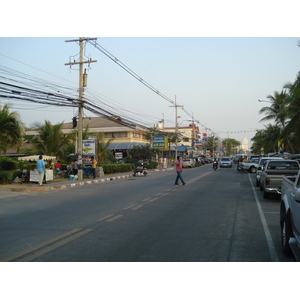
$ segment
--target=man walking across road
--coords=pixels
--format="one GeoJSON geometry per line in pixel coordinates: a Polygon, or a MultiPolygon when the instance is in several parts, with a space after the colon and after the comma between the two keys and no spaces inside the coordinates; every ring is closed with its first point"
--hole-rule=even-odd
{"type": "Polygon", "coordinates": [[[45,163],[41,154],[39,157],[39,159],[36,164],[39,175],[39,185],[42,186],[44,177],[45,169],[45,163]]]}
{"type": "Polygon", "coordinates": [[[178,155],[176,163],[174,164],[176,164],[176,168],[177,176],[175,181],[175,185],[179,185],[178,180],[179,182],[179,178],[184,186],[185,184],[185,183],[182,177],[182,163],[180,155],[179,157],[178,155]]]}

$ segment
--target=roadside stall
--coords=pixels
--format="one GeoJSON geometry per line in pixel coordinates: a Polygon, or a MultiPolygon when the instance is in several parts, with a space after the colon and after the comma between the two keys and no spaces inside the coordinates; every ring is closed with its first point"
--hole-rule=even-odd
{"type": "MultiPolygon", "coordinates": [[[[49,181],[53,180],[53,169],[50,169],[49,166],[51,166],[52,162],[56,160],[56,156],[52,156],[42,155],[46,165],[45,168],[45,175],[44,179],[46,182],[49,181]]],[[[33,169],[35,170],[30,170],[30,177],[29,181],[32,182],[38,182],[39,180],[39,175],[37,169],[33,169]]],[[[25,161],[31,161],[33,162],[38,160],[39,159],[39,155],[33,155],[31,156],[27,156],[19,157],[18,160],[25,161]]]]}

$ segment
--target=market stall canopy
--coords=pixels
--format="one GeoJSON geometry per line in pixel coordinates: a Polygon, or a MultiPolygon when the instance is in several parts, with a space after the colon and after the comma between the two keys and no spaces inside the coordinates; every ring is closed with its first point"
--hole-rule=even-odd
{"type": "MultiPolygon", "coordinates": [[[[39,155],[31,155],[33,156],[28,156],[18,157],[18,160],[25,161],[35,161],[39,160],[39,155]]],[[[42,155],[44,161],[45,160],[55,160],[56,158],[56,156],[52,156],[42,155]]]]}

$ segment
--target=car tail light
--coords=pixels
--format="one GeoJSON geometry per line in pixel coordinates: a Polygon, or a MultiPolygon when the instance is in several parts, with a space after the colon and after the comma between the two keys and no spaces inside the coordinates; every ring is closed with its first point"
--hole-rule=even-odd
{"type": "Polygon", "coordinates": [[[268,186],[270,183],[270,179],[268,178],[267,177],[265,182],[266,186],[268,186]]]}

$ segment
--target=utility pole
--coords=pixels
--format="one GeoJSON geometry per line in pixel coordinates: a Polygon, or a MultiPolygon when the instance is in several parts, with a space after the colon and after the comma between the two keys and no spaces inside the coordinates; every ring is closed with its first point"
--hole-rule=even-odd
{"type": "Polygon", "coordinates": [[[79,64],[79,92],[78,115],[78,138],[77,142],[78,160],[79,167],[78,172],[78,180],[82,180],[83,178],[82,165],[82,144],[83,122],[83,105],[84,101],[83,97],[84,93],[84,86],[86,86],[86,74],[83,74],[83,64],[86,63],[91,64],[89,63],[97,62],[97,60],[92,60],[84,61],[84,41],[92,40],[96,40],[98,38],[78,38],[80,39],[72,40],[67,40],[64,42],[79,42],[80,50],[80,57],[79,62],[75,62],[65,63],[65,65],[70,65],[70,66],[74,65],[79,64]]]}
{"type": "Polygon", "coordinates": [[[178,154],[178,112],[177,108],[179,107],[183,107],[183,105],[177,105],[176,102],[176,95],[175,98],[175,105],[173,106],[169,106],[171,107],[175,107],[175,159],[177,158],[178,154]]]}

